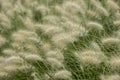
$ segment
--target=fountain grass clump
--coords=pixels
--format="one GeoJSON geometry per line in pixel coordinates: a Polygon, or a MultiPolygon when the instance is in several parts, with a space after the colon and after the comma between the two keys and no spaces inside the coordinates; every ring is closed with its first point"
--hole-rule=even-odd
{"type": "Polygon", "coordinates": [[[0,80],[120,80],[120,23],[120,1],[118,0],[0,0],[0,80]]]}

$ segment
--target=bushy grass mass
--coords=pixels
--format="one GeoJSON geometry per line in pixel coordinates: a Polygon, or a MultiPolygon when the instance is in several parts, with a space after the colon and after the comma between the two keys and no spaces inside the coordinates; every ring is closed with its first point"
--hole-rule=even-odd
{"type": "Polygon", "coordinates": [[[120,5],[120,0],[0,0],[0,80],[120,80],[120,5]]]}

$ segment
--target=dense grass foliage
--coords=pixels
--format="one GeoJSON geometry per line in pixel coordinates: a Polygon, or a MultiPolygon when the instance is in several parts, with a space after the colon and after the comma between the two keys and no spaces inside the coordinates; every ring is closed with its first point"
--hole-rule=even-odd
{"type": "Polygon", "coordinates": [[[0,80],[120,80],[120,22],[120,0],[0,0],[0,80]]]}

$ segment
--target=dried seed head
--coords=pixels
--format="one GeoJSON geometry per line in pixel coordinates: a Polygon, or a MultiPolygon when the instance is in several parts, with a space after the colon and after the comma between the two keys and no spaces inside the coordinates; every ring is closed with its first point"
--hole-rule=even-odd
{"type": "Polygon", "coordinates": [[[120,26],[120,20],[116,20],[118,21],[113,21],[113,24],[116,26],[120,26]]]}
{"type": "Polygon", "coordinates": [[[49,7],[48,9],[45,5],[41,5],[37,7],[36,8],[37,12],[38,10],[44,17],[49,11],[49,7]]]}
{"type": "Polygon", "coordinates": [[[59,68],[63,67],[63,64],[61,62],[54,58],[48,58],[46,59],[48,64],[49,64],[54,68],[59,68]]]}
{"type": "Polygon", "coordinates": [[[118,4],[113,0],[107,0],[106,3],[108,6],[109,8],[110,6],[110,9],[114,10],[118,10],[119,8],[118,4]]]}
{"type": "Polygon", "coordinates": [[[8,58],[5,60],[6,65],[7,64],[23,64],[24,60],[18,56],[12,56],[8,58]]]}
{"type": "Polygon", "coordinates": [[[96,12],[92,10],[87,10],[86,15],[91,16],[89,17],[94,17],[98,19],[100,19],[100,15],[96,12]]]}
{"type": "Polygon", "coordinates": [[[0,56],[0,63],[2,63],[7,59],[5,57],[0,56]]]}
{"type": "Polygon", "coordinates": [[[29,51],[36,53],[38,53],[38,49],[35,44],[27,43],[29,44],[24,44],[24,47],[29,51]]]}
{"type": "Polygon", "coordinates": [[[100,76],[101,80],[119,80],[120,79],[120,75],[116,74],[112,74],[114,75],[102,75],[100,76]]]}
{"type": "Polygon", "coordinates": [[[114,57],[116,56],[113,57],[112,56],[108,62],[108,64],[109,64],[111,68],[116,69],[120,69],[120,57],[118,56],[114,57]]]}
{"type": "Polygon", "coordinates": [[[42,61],[43,60],[39,55],[33,54],[29,54],[25,56],[25,59],[31,62],[42,61]]]}
{"type": "Polygon", "coordinates": [[[96,51],[101,51],[101,50],[100,46],[96,43],[95,42],[91,42],[91,47],[90,48],[96,51]]]}
{"type": "Polygon", "coordinates": [[[78,4],[70,1],[68,1],[64,3],[63,6],[63,10],[64,8],[66,12],[67,11],[71,13],[71,14],[82,13],[80,14],[85,14],[85,12],[83,8],[81,8],[83,7],[78,4]]]}
{"type": "Polygon", "coordinates": [[[100,2],[101,1],[91,0],[92,6],[93,4],[96,8],[96,12],[101,15],[108,16],[109,16],[109,15],[108,11],[104,8],[100,2]]]}
{"type": "Polygon", "coordinates": [[[6,65],[5,67],[4,65],[4,70],[8,72],[12,72],[16,71],[19,67],[18,65],[6,65]]]}
{"type": "Polygon", "coordinates": [[[40,27],[44,32],[46,34],[52,35],[62,32],[63,30],[61,27],[52,25],[44,25],[40,27]]]}
{"type": "Polygon", "coordinates": [[[16,54],[16,51],[12,49],[4,49],[2,52],[6,55],[11,56],[16,54]]]}
{"type": "Polygon", "coordinates": [[[0,34],[0,47],[5,44],[7,40],[2,36],[0,34]]]}
{"type": "Polygon", "coordinates": [[[91,22],[87,22],[86,25],[88,28],[94,28],[99,30],[103,30],[103,26],[99,23],[90,21],[91,22]]]}
{"type": "Polygon", "coordinates": [[[42,45],[42,49],[46,52],[50,50],[51,48],[51,44],[48,42],[43,42],[42,45]]]}
{"type": "Polygon", "coordinates": [[[61,71],[56,72],[54,76],[55,79],[70,79],[71,75],[72,75],[69,71],[65,70],[61,70],[61,71]]]}
{"type": "MultiPolygon", "coordinates": [[[[56,25],[59,24],[60,21],[60,18],[58,16],[55,16],[55,15],[48,15],[43,18],[44,21],[46,21],[46,23],[50,24],[48,26],[51,24],[54,24],[56,25]]],[[[51,25],[51,26],[54,26],[54,25],[51,25]]],[[[48,28],[50,28],[48,27],[48,28]]]]}
{"type": "Polygon", "coordinates": [[[45,54],[47,58],[55,58],[60,61],[63,61],[64,59],[64,57],[62,53],[58,51],[49,51],[45,54]]]}
{"type": "Polygon", "coordinates": [[[99,52],[91,51],[93,50],[87,50],[89,51],[84,51],[78,54],[77,52],[76,54],[76,58],[77,56],[78,60],[84,64],[84,63],[91,64],[99,64],[106,59],[106,57],[103,53],[99,52]]]}
{"type": "Polygon", "coordinates": [[[6,31],[7,30],[12,28],[10,20],[5,14],[1,13],[0,14],[0,23],[1,27],[0,25],[0,30],[6,31]]]}
{"type": "Polygon", "coordinates": [[[15,41],[20,42],[24,42],[26,40],[26,36],[18,33],[18,32],[12,34],[12,39],[15,41]]]}
{"type": "Polygon", "coordinates": [[[57,46],[62,48],[66,46],[67,43],[68,45],[68,43],[76,41],[76,38],[71,35],[70,35],[67,33],[59,33],[61,34],[56,34],[56,35],[52,37],[52,40],[56,45],[57,46]]]}
{"type": "Polygon", "coordinates": [[[24,24],[27,28],[31,30],[35,30],[36,28],[34,26],[33,20],[31,18],[27,17],[26,19],[22,18],[24,19],[22,20],[24,24]]]}
{"type": "Polygon", "coordinates": [[[0,71],[0,78],[5,77],[9,74],[8,73],[4,71],[0,71]]]}
{"type": "Polygon", "coordinates": [[[120,41],[118,38],[110,37],[102,39],[102,43],[105,44],[118,44],[120,41]]]}

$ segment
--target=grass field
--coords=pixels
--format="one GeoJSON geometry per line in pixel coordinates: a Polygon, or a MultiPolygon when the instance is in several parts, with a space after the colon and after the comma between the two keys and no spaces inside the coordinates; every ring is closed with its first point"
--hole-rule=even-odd
{"type": "Polygon", "coordinates": [[[0,80],[120,80],[120,5],[120,0],[0,0],[0,80]]]}

